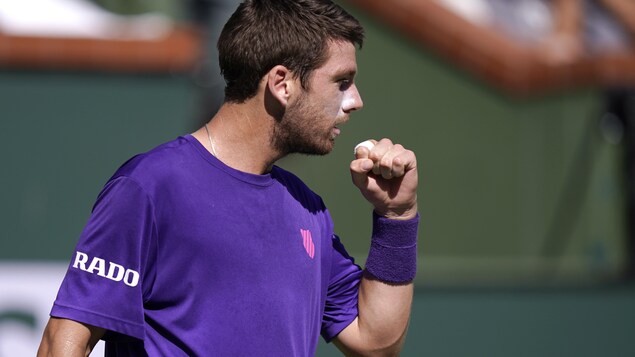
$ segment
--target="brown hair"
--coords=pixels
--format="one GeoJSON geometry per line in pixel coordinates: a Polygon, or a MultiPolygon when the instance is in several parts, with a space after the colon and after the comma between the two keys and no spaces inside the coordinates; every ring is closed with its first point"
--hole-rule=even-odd
{"type": "Polygon", "coordinates": [[[223,28],[218,43],[219,61],[221,72],[226,82],[225,95],[225,102],[243,102],[256,94],[260,79],[272,68],[277,65],[283,65],[299,78],[303,88],[307,89],[309,77],[312,71],[324,63],[327,58],[326,48],[329,40],[339,40],[348,41],[361,47],[364,39],[364,30],[358,21],[343,9],[329,0],[247,0],[240,4],[223,28]]]}

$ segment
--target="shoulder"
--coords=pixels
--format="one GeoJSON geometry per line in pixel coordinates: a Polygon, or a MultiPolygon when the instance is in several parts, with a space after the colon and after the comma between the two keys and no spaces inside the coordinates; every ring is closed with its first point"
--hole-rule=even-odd
{"type": "Polygon", "coordinates": [[[111,199],[115,197],[119,200],[131,198],[139,199],[144,196],[151,196],[151,192],[157,187],[157,182],[166,181],[165,178],[171,175],[169,171],[177,171],[171,168],[178,167],[176,164],[184,154],[187,145],[187,141],[183,136],[160,145],[146,152],[135,155],[122,164],[106,182],[99,193],[95,207],[108,196],[111,199]]]}
{"type": "Polygon", "coordinates": [[[192,157],[192,149],[187,137],[179,137],[171,141],[162,144],[146,152],[135,155],[120,166],[110,179],[109,181],[122,177],[126,177],[138,183],[139,185],[144,186],[150,182],[155,182],[163,177],[175,175],[182,171],[178,168],[188,157],[192,157]]]}
{"type": "Polygon", "coordinates": [[[285,186],[295,188],[293,189],[304,191],[308,194],[313,195],[320,197],[306,185],[299,177],[292,173],[278,166],[273,166],[271,174],[274,179],[278,181],[285,186]]]}
{"type": "Polygon", "coordinates": [[[278,166],[274,166],[272,170],[272,175],[276,181],[277,181],[287,189],[292,196],[301,201],[311,203],[317,209],[323,210],[326,208],[321,197],[306,185],[298,176],[278,166]]]}
{"type": "Polygon", "coordinates": [[[187,174],[192,171],[185,168],[197,164],[198,155],[187,137],[182,136],[162,144],[146,152],[135,155],[122,164],[106,182],[101,191],[100,196],[108,192],[110,187],[122,185],[131,187],[135,186],[149,196],[151,199],[168,191],[169,188],[188,180],[187,174]]]}

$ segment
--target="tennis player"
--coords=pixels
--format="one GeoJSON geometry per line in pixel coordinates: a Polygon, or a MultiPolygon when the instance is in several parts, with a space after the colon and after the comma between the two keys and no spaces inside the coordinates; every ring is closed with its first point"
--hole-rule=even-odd
{"type": "Polygon", "coordinates": [[[416,270],[417,212],[417,165],[414,153],[388,139],[370,140],[357,148],[350,167],[353,183],[374,208],[368,215],[373,225],[371,246],[364,270],[354,263],[339,240],[323,200],[292,174],[275,165],[277,160],[291,153],[323,155],[332,151],[341,124],[364,105],[356,86],[356,48],[362,45],[364,30],[355,18],[328,0],[248,0],[241,4],[226,24],[218,42],[221,71],[226,81],[225,102],[211,121],[192,134],[186,135],[130,159],[110,178],[99,195],[77,245],[59,291],[37,355],[42,356],[87,356],[98,340],[106,340],[106,356],[313,356],[320,336],[348,355],[390,356],[398,354],[406,336],[416,270]]]}

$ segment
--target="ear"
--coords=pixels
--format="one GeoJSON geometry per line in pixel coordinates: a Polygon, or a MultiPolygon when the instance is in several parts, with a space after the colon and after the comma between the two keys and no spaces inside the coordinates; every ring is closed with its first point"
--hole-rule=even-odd
{"type": "Polygon", "coordinates": [[[292,72],[284,66],[280,65],[276,65],[267,73],[266,84],[269,91],[278,102],[285,108],[290,97],[295,89],[296,84],[296,80],[292,72]]]}

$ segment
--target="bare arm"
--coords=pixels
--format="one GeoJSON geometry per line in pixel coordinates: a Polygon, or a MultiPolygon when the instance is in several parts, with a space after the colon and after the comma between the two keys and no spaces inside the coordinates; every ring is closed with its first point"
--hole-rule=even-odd
{"type": "Polygon", "coordinates": [[[358,306],[360,315],[346,328],[338,335],[334,342],[337,347],[348,356],[394,356],[398,355],[404,343],[410,314],[413,294],[413,284],[397,285],[392,285],[376,280],[366,275],[361,281],[358,306]]]}
{"type": "MultiPolygon", "coordinates": [[[[413,293],[413,282],[389,283],[376,279],[365,271],[360,285],[358,303],[359,316],[335,338],[334,343],[341,351],[350,356],[398,356],[404,342],[410,315],[413,293]]],[[[351,164],[351,172],[354,184],[359,188],[362,194],[374,207],[375,212],[379,215],[393,220],[408,220],[417,217],[417,189],[418,183],[416,157],[413,152],[405,149],[400,145],[396,145],[387,139],[383,139],[370,148],[361,148],[356,151],[356,158],[351,164]]]]}
{"type": "Polygon", "coordinates": [[[44,331],[43,337],[37,355],[38,357],[53,356],[88,356],[96,344],[106,331],[104,329],[77,322],[72,320],[51,317],[44,331]]]}

